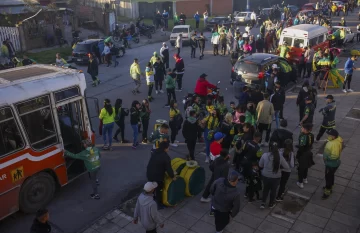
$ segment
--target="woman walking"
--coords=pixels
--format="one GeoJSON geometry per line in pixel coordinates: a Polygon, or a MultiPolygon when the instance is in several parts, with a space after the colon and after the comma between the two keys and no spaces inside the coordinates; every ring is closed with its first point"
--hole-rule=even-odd
{"type": "Polygon", "coordinates": [[[125,131],[125,117],[129,115],[129,109],[125,108],[122,107],[122,99],[117,99],[115,103],[115,122],[119,128],[117,129],[113,138],[115,141],[119,142],[117,135],[121,132],[121,143],[128,143],[129,141],[125,139],[124,135],[125,131]]]}
{"type": "Polygon", "coordinates": [[[171,131],[171,138],[170,136],[171,143],[170,145],[174,147],[175,147],[179,146],[175,143],[179,142],[175,140],[178,132],[179,127],[177,127],[183,123],[181,121],[181,124],[179,123],[181,116],[180,110],[177,108],[177,104],[175,100],[171,100],[170,103],[170,109],[169,113],[170,119],[169,124],[171,131]]]}
{"type": "Polygon", "coordinates": [[[151,103],[152,99],[153,101],[152,92],[154,84],[154,69],[152,64],[150,63],[152,62],[148,62],[148,63],[145,69],[146,76],[146,80],[148,88],[148,99],[151,103]]]}
{"type": "Polygon", "coordinates": [[[260,207],[261,209],[265,208],[266,201],[270,192],[270,197],[269,208],[273,208],[275,205],[275,201],[276,191],[279,185],[281,177],[281,172],[280,165],[284,169],[290,169],[290,168],[284,157],[280,156],[278,148],[277,143],[273,142],[270,146],[270,152],[263,154],[259,162],[259,167],[262,168],[263,184],[263,194],[262,203],[260,207]]]}
{"type": "Polygon", "coordinates": [[[102,109],[101,110],[99,117],[99,118],[102,122],[103,126],[102,127],[102,131],[104,144],[103,149],[106,150],[111,150],[112,140],[112,133],[114,126],[115,110],[112,106],[109,99],[105,99],[104,102],[104,108],[102,109]],[[107,144],[107,139],[109,140],[109,144],[107,144]]]}
{"type": "Polygon", "coordinates": [[[281,175],[280,184],[278,192],[276,199],[276,201],[280,202],[283,201],[283,197],[286,185],[291,174],[291,168],[295,167],[294,166],[294,158],[293,145],[293,141],[290,139],[286,139],[284,143],[284,148],[279,149],[279,151],[281,155],[285,160],[289,166],[289,169],[284,169],[286,168],[281,169],[281,175]]]}
{"type": "Polygon", "coordinates": [[[139,102],[139,101],[136,100],[132,102],[132,103],[130,111],[130,122],[133,132],[133,143],[132,148],[135,150],[138,144],[137,140],[138,136],[138,123],[140,120],[140,110],[141,106],[139,102]]]}
{"type": "Polygon", "coordinates": [[[148,142],[147,135],[149,123],[151,111],[149,101],[146,99],[145,98],[142,102],[140,114],[141,122],[143,127],[142,132],[142,144],[147,144],[148,142]]]}

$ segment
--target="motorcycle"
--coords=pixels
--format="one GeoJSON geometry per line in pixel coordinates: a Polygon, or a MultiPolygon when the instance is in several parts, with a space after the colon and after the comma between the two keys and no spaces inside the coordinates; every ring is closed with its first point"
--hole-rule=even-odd
{"type": "Polygon", "coordinates": [[[220,96],[220,88],[218,86],[220,83],[220,81],[218,81],[216,87],[214,88],[208,88],[207,95],[208,100],[210,97],[213,101],[213,104],[216,104],[219,96],[220,96]]]}

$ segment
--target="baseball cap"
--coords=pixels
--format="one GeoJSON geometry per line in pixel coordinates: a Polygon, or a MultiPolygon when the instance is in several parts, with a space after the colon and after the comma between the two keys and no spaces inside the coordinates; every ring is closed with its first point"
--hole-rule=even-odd
{"type": "Polygon", "coordinates": [[[150,192],[159,186],[158,185],[156,182],[147,182],[144,186],[144,191],[149,192],[150,192]]]}
{"type": "Polygon", "coordinates": [[[327,132],[327,134],[332,135],[330,136],[338,137],[339,135],[338,131],[334,129],[329,129],[327,132]]]}
{"type": "Polygon", "coordinates": [[[206,78],[208,75],[204,73],[200,75],[200,78],[206,78]]]}
{"type": "Polygon", "coordinates": [[[228,177],[228,181],[233,182],[237,181],[239,178],[239,173],[235,171],[233,171],[229,173],[228,177]]]}
{"type": "Polygon", "coordinates": [[[220,132],[217,132],[216,134],[215,132],[214,139],[217,141],[225,137],[226,135],[220,132]]]}
{"type": "Polygon", "coordinates": [[[328,95],[324,98],[333,100],[334,99],[333,95],[328,95]]]}

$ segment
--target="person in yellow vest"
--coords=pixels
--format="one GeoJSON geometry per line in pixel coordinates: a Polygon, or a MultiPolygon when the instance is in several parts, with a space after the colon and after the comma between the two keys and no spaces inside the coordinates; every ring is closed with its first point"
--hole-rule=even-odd
{"type": "Polygon", "coordinates": [[[331,10],[332,16],[336,16],[337,13],[338,15],[338,8],[335,3],[332,3],[331,10]]]}
{"type": "Polygon", "coordinates": [[[103,149],[106,150],[112,150],[111,145],[112,147],[112,141],[113,137],[112,136],[112,132],[114,127],[115,115],[115,109],[111,104],[109,99],[105,99],[104,102],[104,108],[102,108],[100,113],[99,118],[102,122],[103,127],[102,128],[102,133],[104,144],[103,149]],[[109,144],[107,144],[107,137],[109,141],[109,144]]]}
{"type": "Polygon", "coordinates": [[[67,64],[66,60],[61,57],[60,53],[57,53],[56,56],[56,64],[55,62],[56,66],[60,66],[61,67],[67,64]]]}
{"type": "Polygon", "coordinates": [[[323,58],[318,61],[320,62],[316,63],[320,70],[320,84],[318,86],[320,89],[323,85],[325,81],[326,82],[328,78],[328,72],[331,67],[331,63],[328,57],[328,54],[324,54],[323,58]]]}
{"type": "Polygon", "coordinates": [[[133,79],[135,83],[135,87],[132,91],[132,92],[134,95],[138,93],[140,93],[139,89],[141,85],[141,81],[140,78],[142,74],[141,71],[139,63],[137,58],[135,58],[133,63],[130,67],[130,75],[132,79],[133,79]]]}
{"type": "Polygon", "coordinates": [[[343,27],[342,29],[341,27],[340,32],[340,39],[338,41],[338,46],[340,47],[344,47],[345,37],[346,39],[346,33],[343,27]]]}

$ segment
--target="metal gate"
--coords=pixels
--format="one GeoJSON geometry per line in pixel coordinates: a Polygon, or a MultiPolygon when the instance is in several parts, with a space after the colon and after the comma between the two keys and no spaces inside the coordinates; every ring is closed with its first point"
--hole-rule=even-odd
{"type": "Polygon", "coordinates": [[[9,39],[12,43],[15,49],[15,51],[21,51],[21,45],[20,40],[19,29],[16,27],[0,27],[0,41],[1,43],[7,39],[9,39]]]}

